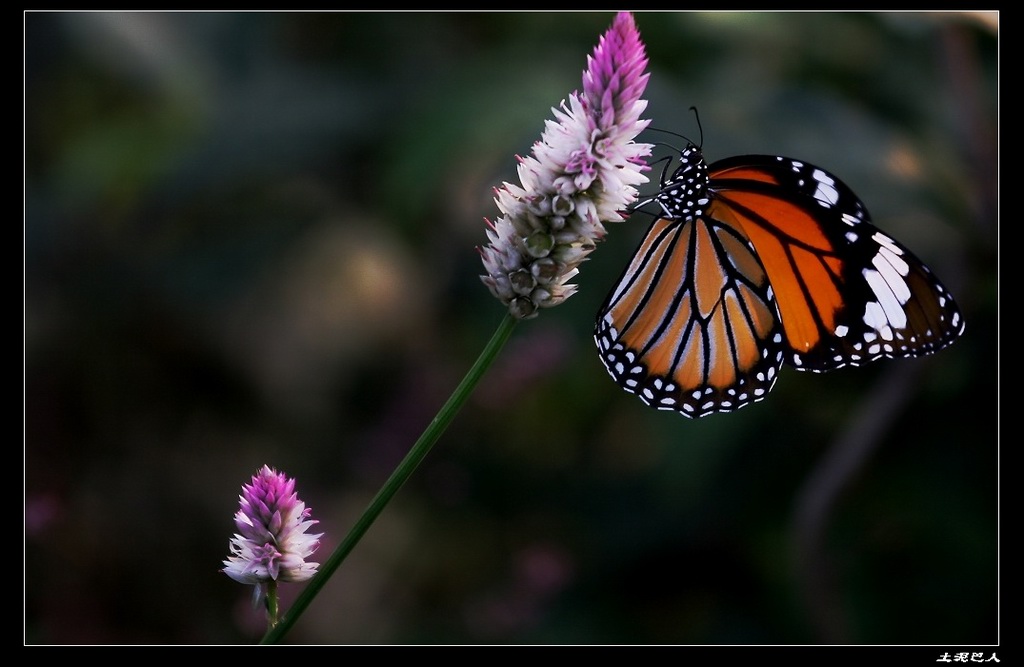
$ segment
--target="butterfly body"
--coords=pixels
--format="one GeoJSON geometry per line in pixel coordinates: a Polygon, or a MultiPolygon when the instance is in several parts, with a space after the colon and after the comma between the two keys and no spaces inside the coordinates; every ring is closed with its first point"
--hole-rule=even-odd
{"type": "Polygon", "coordinates": [[[691,144],[680,153],[679,164],[655,196],[639,205],[656,204],[661,210],[598,315],[594,334],[602,361],[616,382],[651,406],[695,417],[735,410],[767,397],[784,362],[802,370],[821,372],[887,357],[911,357],[932,353],[952,343],[963,332],[963,318],[947,290],[909,250],[871,224],[866,208],[851,189],[830,173],[800,160],[766,155],[735,156],[707,165],[699,148],[691,144]]]}

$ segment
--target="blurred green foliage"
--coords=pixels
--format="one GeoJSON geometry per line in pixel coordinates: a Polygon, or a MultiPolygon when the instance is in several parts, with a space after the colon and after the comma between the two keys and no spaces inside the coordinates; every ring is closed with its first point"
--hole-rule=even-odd
{"type": "MultiPolygon", "coordinates": [[[[516,177],[514,156],[527,154],[556,105],[572,91],[612,13],[206,13],[30,12],[25,15],[25,642],[34,644],[251,643],[263,633],[248,590],[221,574],[240,487],[265,462],[291,475],[326,535],[319,556],[326,558],[474,360],[504,313],[478,279],[485,217],[495,218],[492,187],[516,177]]],[[[287,638],[290,642],[356,644],[993,644],[997,642],[997,29],[994,15],[894,13],[636,13],[651,61],[647,117],[662,130],[700,137],[690,105],[698,107],[709,161],[739,153],[775,153],[807,159],[840,175],[866,202],[877,224],[907,244],[945,280],[966,312],[963,340],[934,357],[811,376],[786,369],[768,400],[734,414],[693,421],[648,409],[606,377],[591,339],[593,316],[646,226],[641,218],[615,227],[579,275],[580,292],[563,306],[522,324],[466,408],[287,638]],[[803,568],[797,524],[813,474],[851,431],[875,443],[827,509],[818,538],[833,616],[824,621],[803,592],[819,572],[803,568]],[[871,401],[896,385],[896,399],[871,401]]],[[[648,132],[643,139],[681,143],[669,134],[648,132]]]]}

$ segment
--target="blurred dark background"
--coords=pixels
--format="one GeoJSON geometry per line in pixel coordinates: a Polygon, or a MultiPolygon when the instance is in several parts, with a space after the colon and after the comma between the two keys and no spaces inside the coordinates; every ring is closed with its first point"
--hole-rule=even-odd
{"type": "MultiPolygon", "coordinates": [[[[248,589],[221,574],[240,488],[265,463],[292,475],[325,536],[316,561],[325,560],[476,358],[505,312],[479,281],[485,217],[498,217],[491,188],[515,177],[515,154],[527,155],[554,107],[572,91],[613,13],[32,13],[25,14],[25,578],[25,643],[252,643],[264,630],[248,589]]],[[[998,640],[997,219],[997,27],[995,14],[735,13],[636,13],[651,62],[647,114],[655,127],[700,138],[690,106],[698,107],[709,161],[739,153],[774,153],[802,158],[838,173],[865,201],[877,224],[913,249],[951,288],[967,316],[965,337],[936,356],[813,375],[786,369],[769,399],[737,413],[694,421],[650,409],[617,388],[600,364],[591,337],[593,316],[647,224],[644,217],[614,227],[578,276],[579,295],[519,327],[484,381],[414,475],[287,637],[293,643],[396,644],[995,644],[998,640]]],[[[300,587],[285,585],[285,606],[300,587]]],[[[680,141],[647,132],[640,139],[680,141]]]]}

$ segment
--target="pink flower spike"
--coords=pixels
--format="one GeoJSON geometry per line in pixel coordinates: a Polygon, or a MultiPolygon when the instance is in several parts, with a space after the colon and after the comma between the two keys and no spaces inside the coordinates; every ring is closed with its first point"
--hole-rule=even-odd
{"type": "Polygon", "coordinates": [[[319,563],[305,562],[319,547],[321,534],[307,534],[307,530],[318,522],[309,518],[310,512],[294,491],[295,481],[265,465],[252,479],[251,483],[243,486],[239,497],[240,507],[234,518],[238,531],[229,542],[230,556],[225,560],[223,572],[240,583],[260,586],[271,581],[299,582],[308,580],[316,573],[319,563]]]}
{"type": "Polygon", "coordinates": [[[540,308],[557,306],[576,291],[576,286],[566,283],[578,273],[578,266],[606,234],[604,224],[623,221],[622,212],[637,198],[637,186],[648,181],[643,174],[652,145],[633,142],[650,121],[639,118],[648,103],[640,98],[648,81],[646,54],[632,15],[621,11],[587,60],[582,94],[574,93],[554,111],[555,120],[547,120],[540,140],[534,144],[531,156],[518,158],[520,185],[505,183],[496,190],[495,202],[502,214],[487,230],[489,245],[479,250],[486,273],[480,279],[517,319],[535,318],[540,308]]]}

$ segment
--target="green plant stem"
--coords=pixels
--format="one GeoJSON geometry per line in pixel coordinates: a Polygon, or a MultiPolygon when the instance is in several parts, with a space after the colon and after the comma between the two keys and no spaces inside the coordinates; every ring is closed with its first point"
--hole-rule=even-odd
{"type": "Polygon", "coordinates": [[[479,357],[458,386],[373,499],[348,534],[298,596],[292,606],[262,638],[260,644],[271,644],[279,642],[301,615],[397,492],[421,462],[439,437],[443,433],[510,336],[518,320],[507,313],[479,357]]]}
{"type": "Polygon", "coordinates": [[[279,608],[278,583],[276,580],[272,580],[267,583],[267,595],[266,599],[268,619],[268,626],[272,628],[277,625],[278,621],[279,608]]]}

